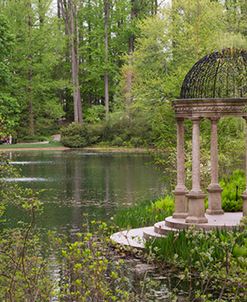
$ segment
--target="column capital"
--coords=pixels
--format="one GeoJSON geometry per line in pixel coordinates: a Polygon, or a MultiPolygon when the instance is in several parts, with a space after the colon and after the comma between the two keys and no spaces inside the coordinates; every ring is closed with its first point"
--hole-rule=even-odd
{"type": "Polygon", "coordinates": [[[176,118],[176,122],[184,122],[185,118],[183,117],[176,117],[175,120],[176,118]]]}
{"type": "Polygon", "coordinates": [[[192,122],[195,123],[199,123],[202,118],[200,117],[191,117],[192,122]]]}
{"type": "Polygon", "coordinates": [[[209,118],[211,122],[213,122],[217,123],[220,119],[220,117],[218,117],[214,116],[216,117],[211,117],[209,118]]]}

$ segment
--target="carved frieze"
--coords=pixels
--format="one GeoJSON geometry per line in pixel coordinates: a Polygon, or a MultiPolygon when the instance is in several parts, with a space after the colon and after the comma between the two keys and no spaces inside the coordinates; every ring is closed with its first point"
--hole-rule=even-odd
{"type": "Polygon", "coordinates": [[[201,117],[211,117],[216,116],[220,117],[225,116],[238,116],[247,117],[247,98],[240,98],[238,99],[180,99],[173,101],[173,106],[175,111],[176,117],[191,118],[194,116],[201,117]]]}

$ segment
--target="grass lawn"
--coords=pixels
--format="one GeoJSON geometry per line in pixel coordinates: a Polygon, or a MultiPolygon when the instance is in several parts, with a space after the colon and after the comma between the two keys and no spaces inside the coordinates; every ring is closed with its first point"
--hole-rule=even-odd
{"type": "Polygon", "coordinates": [[[59,147],[63,147],[63,145],[59,142],[42,143],[36,142],[38,143],[19,143],[10,145],[8,144],[4,144],[0,145],[0,149],[13,149],[36,148],[40,149],[47,148],[59,147]]]}

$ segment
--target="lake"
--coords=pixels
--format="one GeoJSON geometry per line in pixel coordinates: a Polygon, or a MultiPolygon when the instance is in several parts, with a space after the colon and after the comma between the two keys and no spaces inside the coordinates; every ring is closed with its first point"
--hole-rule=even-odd
{"type": "MultiPolygon", "coordinates": [[[[36,190],[42,190],[40,197],[44,204],[44,210],[37,220],[38,227],[57,230],[68,229],[76,231],[83,224],[83,214],[88,213],[88,220],[95,219],[101,219],[108,220],[115,212],[118,208],[125,207],[140,201],[154,199],[162,195],[165,189],[165,186],[162,179],[162,173],[152,165],[152,158],[149,154],[115,153],[87,153],[77,150],[67,151],[37,151],[9,152],[8,156],[11,164],[21,169],[21,177],[14,179],[7,179],[7,181],[17,182],[23,186],[32,188],[36,190]]],[[[24,214],[14,207],[9,207],[7,213],[7,223],[11,225],[16,223],[24,214]]]]}

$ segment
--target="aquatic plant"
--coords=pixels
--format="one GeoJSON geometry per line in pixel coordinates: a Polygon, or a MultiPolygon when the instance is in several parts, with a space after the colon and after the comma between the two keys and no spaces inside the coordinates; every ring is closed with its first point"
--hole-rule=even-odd
{"type": "Polygon", "coordinates": [[[165,196],[167,197],[162,198],[152,201],[145,201],[138,203],[133,206],[119,210],[113,218],[113,222],[120,228],[131,228],[129,227],[135,228],[145,226],[152,226],[155,222],[164,220],[168,216],[170,216],[173,212],[174,206],[174,202],[173,198],[169,195],[165,196]]]}

